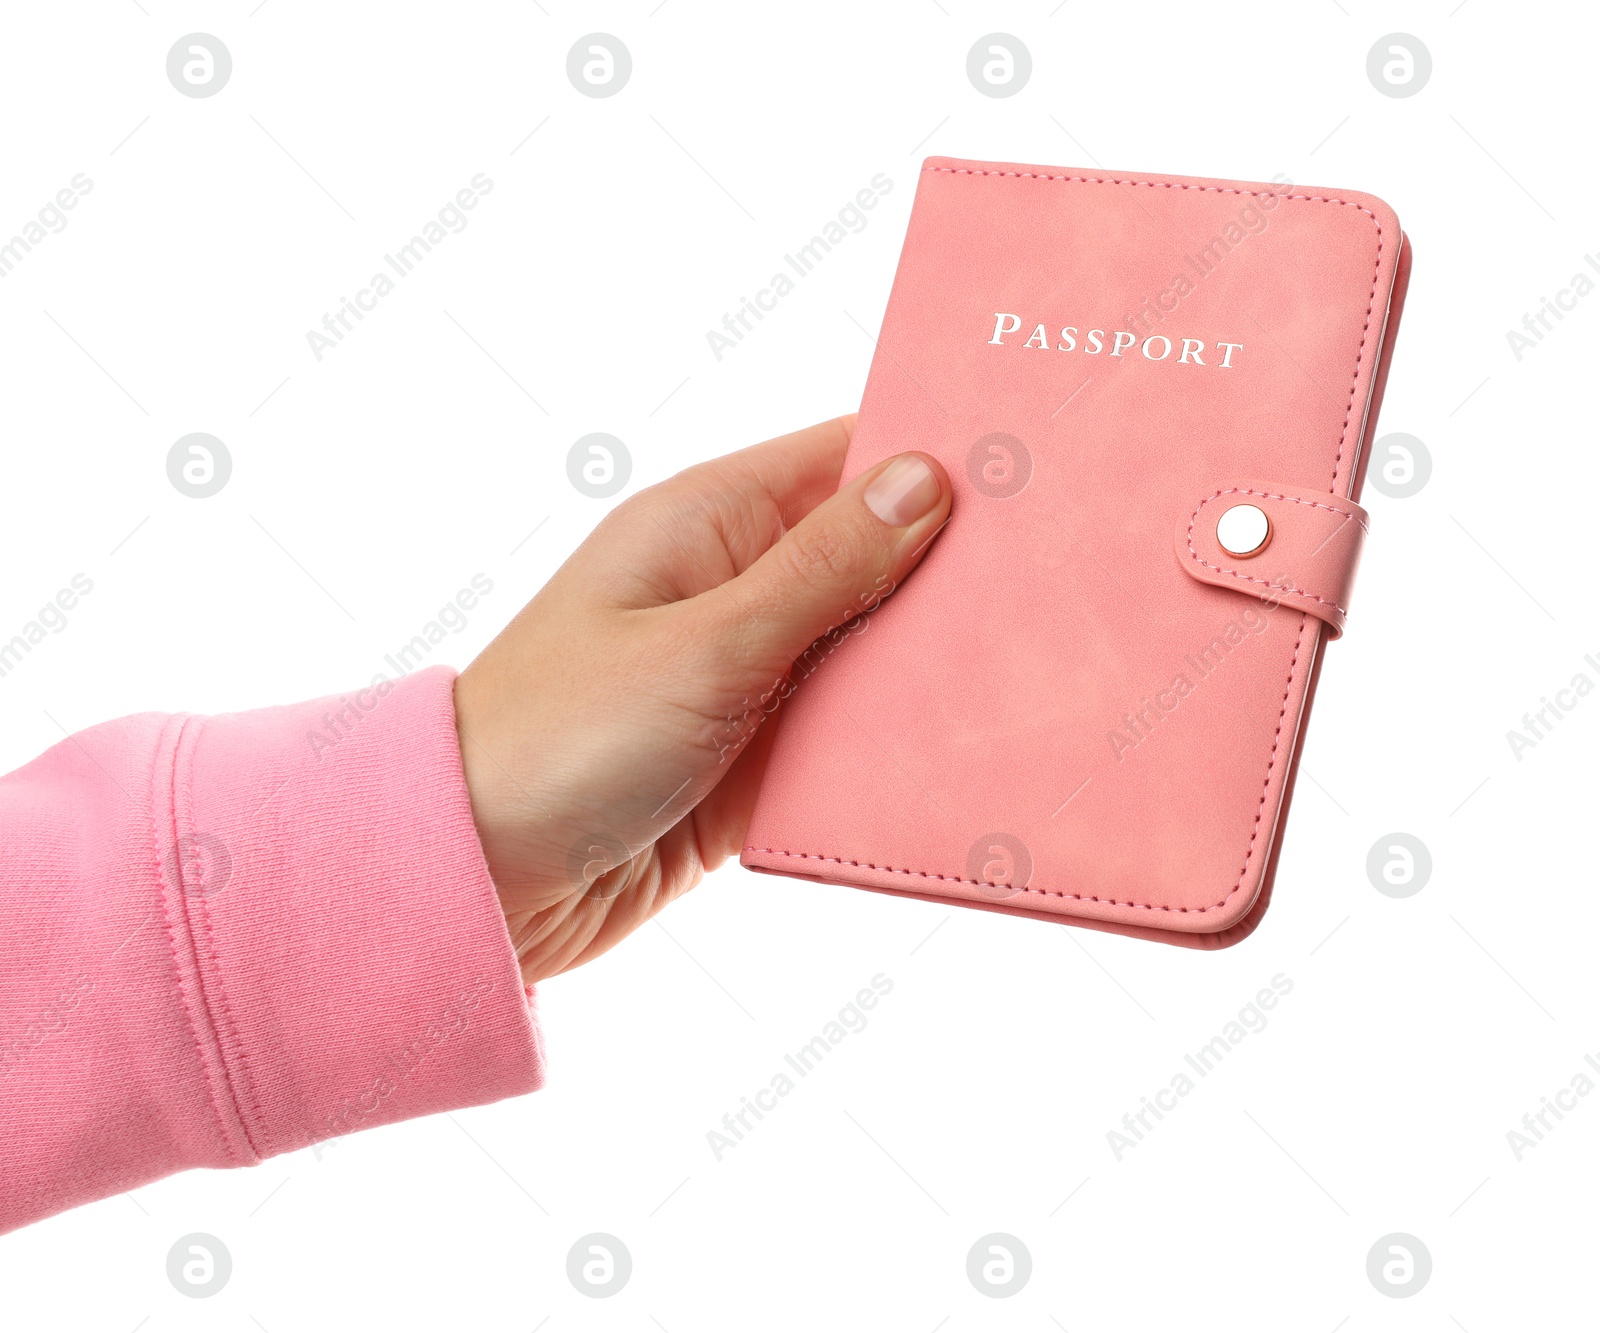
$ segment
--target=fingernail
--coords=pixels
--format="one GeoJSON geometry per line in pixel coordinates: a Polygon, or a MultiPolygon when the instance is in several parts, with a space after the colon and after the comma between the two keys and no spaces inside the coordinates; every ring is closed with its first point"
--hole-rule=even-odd
{"type": "Polygon", "coordinates": [[[878,518],[890,526],[899,527],[909,525],[932,510],[938,502],[940,495],[939,483],[933,472],[919,456],[908,454],[894,459],[870,484],[864,495],[865,502],[878,518]]]}

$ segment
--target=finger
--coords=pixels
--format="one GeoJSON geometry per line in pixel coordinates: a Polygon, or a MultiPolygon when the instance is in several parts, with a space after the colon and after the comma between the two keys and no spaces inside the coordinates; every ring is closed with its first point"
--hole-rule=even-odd
{"type": "MultiPolygon", "coordinates": [[[[735,452],[686,470],[675,479],[687,492],[732,492],[747,504],[770,504],[785,531],[838,491],[839,481],[855,425],[855,414],[848,414],[735,452]]],[[[773,544],[777,535],[744,553],[740,573],[773,544]]],[[[735,540],[746,534],[730,530],[726,535],[735,540]]]]}
{"type": "Polygon", "coordinates": [[[628,606],[655,605],[694,596],[743,572],[786,531],[836,491],[855,418],[850,414],[696,465],[635,496],[612,513],[573,556],[569,567],[591,586],[602,581],[614,602],[628,606]]]}
{"type": "Polygon", "coordinates": [[[738,577],[681,605],[694,619],[689,631],[727,670],[769,681],[782,672],[820,636],[877,605],[910,572],[951,512],[951,484],[942,466],[927,454],[900,454],[866,471],[806,515],[738,577]]]}

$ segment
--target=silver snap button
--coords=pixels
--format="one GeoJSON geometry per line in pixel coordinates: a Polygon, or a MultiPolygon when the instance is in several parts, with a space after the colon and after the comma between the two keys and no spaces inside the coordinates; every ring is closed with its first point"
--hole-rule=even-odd
{"type": "Polygon", "coordinates": [[[1218,543],[1230,555],[1240,558],[1253,556],[1265,548],[1271,538],[1271,525],[1267,514],[1254,504],[1237,504],[1225,511],[1218,520],[1216,532],[1218,543]]]}

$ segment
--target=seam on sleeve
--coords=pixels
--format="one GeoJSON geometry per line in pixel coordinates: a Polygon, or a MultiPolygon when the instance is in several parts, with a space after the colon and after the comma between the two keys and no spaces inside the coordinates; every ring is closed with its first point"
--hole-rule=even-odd
{"type": "MultiPolygon", "coordinates": [[[[191,930],[198,959],[203,947],[204,961],[198,970],[200,989],[215,1027],[224,1070],[246,1142],[253,1157],[259,1160],[268,1155],[263,1147],[268,1138],[243,1042],[235,1025],[215,941],[210,908],[211,893],[198,894],[199,912],[190,911],[188,895],[184,900],[191,917],[191,930]],[[208,994],[214,979],[217,1004],[211,1005],[208,994]],[[204,935],[194,929],[193,918],[199,915],[204,935]]],[[[174,753],[173,788],[174,821],[192,838],[211,831],[197,829],[194,814],[193,758],[207,719],[196,717],[190,719],[174,753]]],[[[226,891],[230,884],[223,884],[216,892],[226,891]]]]}
{"type": "Polygon", "coordinates": [[[180,714],[168,722],[152,760],[149,789],[152,823],[152,858],[173,967],[174,982],[185,1015],[219,1133],[228,1154],[239,1165],[253,1164],[260,1160],[249,1141],[231,1089],[218,1089],[218,1051],[206,1049],[216,1042],[215,1027],[205,1001],[196,944],[187,911],[177,812],[175,807],[177,755],[190,717],[180,714]],[[184,953],[189,956],[188,978],[184,964],[184,953]],[[190,995],[190,976],[196,995],[190,995]]]}

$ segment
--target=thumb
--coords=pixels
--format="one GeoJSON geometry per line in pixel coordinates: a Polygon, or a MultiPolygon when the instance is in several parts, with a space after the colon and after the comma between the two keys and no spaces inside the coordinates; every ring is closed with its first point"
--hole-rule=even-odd
{"type": "Polygon", "coordinates": [[[782,673],[820,636],[875,606],[910,572],[951,513],[951,484],[943,467],[929,455],[913,452],[895,456],[864,472],[810,512],[736,578],[720,587],[731,596],[717,598],[709,637],[730,667],[769,678],[782,673]]]}

